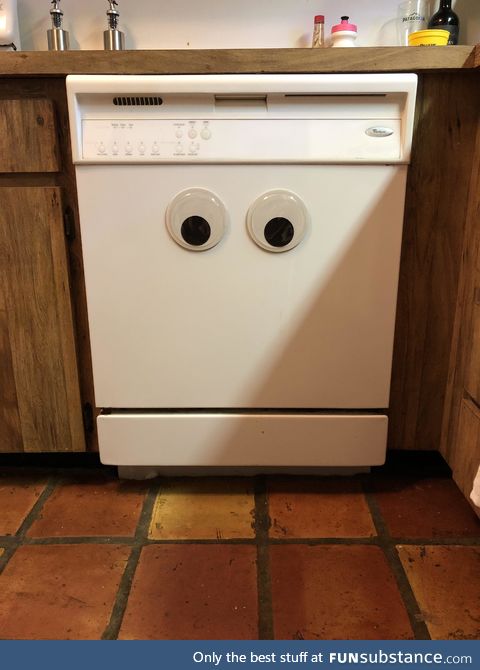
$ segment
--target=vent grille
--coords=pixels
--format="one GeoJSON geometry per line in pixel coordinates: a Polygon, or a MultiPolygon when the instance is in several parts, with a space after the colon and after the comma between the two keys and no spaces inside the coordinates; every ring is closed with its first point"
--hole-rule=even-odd
{"type": "Polygon", "coordinates": [[[163,99],[158,96],[137,96],[133,97],[125,96],[118,96],[113,98],[113,104],[117,106],[159,106],[163,104],[163,99]]]}

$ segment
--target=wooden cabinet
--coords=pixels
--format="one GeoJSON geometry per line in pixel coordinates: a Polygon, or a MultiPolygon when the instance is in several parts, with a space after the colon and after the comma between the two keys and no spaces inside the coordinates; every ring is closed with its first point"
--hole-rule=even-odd
{"type": "Polygon", "coordinates": [[[442,436],[442,418],[449,380],[452,342],[463,259],[464,240],[469,212],[472,170],[478,158],[476,151],[476,139],[480,105],[479,74],[466,71],[451,76],[436,72],[425,74],[419,80],[411,163],[408,175],[400,273],[390,405],[389,448],[438,451],[442,436]]]}
{"type": "Polygon", "coordinates": [[[65,244],[60,189],[53,187],[1,187],[0,192],[0,264],[2,268],[0,294],[0,348],[1,352],[0,375],[0,429],[2,451],[76,451],[84,449],[83,427],[65,244]]]}
{"type": "Polygon", "coordinates": [[[87,360],[83,377],[78,362],[85,347],[85,324],[81,325],[84,306],[81,288],[75,306],[73,298],[83,275],[78,240],[66,241],[64,219],[65,211],[71,211],[72,239],[76,231],[76,193],[70,154],[64,81],[7,80],[2,82],[0,95],[0,452],[84,451],[86,447],[82,406],[92,398],[89,388],[87,360]]]}
{"type": "Polygon", "coordinates": [[[477,113],[474,124],[475,136],[473,141],[474,159],[468,185],[468,196],[463,243],[461,271],[456,304],[455,326],[452,340],[447,391],[444,409],[441,451],[452,468],[454,479],[467,498],[472,488],[473,478],[480,464],[480,226],[480,117],[478,113],[480,109],[480,90],[477,86],[474,94],[477,99],[477,113]]]}

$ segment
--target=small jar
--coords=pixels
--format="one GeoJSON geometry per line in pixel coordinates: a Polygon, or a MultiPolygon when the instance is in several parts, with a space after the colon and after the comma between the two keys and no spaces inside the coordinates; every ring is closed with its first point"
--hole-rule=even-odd
{"type": "Polygon", "coordinates": [[[324,15],[318,15],[314,17],[314,23],[312,43],[312,48],[320,48],[324,47],[324,15]]]}
{"type": "Polygon", "coordinates": [[[332,47],[356,47],[355,41],[357,37],[357,25],[349,23],[349,16],[341,16],[341,23],[333,26],[331,33],[332,47]]]}

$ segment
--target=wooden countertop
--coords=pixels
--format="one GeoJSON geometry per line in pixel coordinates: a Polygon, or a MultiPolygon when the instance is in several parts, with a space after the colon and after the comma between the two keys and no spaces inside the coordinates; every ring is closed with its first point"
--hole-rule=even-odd
{"type": "Polygon", "coordinates": [[[0,77],[33,77],[64,76],[68,74],[137,74],[258,73],[304,73],[426,71],[436,70],[443,71],[474,69],[480,67],[480,45],[420,48],[406,47],[374,47],[343,49],[325,49],[315,50],[306,48],[290,49],[166,50],[143,50],[116,52],[88,51],[50,52],[46,51],[24,52],[0,52],[0,77]]]}

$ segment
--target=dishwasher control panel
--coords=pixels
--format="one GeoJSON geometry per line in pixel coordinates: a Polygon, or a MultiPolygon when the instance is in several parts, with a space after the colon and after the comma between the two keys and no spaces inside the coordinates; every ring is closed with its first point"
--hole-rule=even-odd
{"type": "Polygon", "coordinates": [[[192,164],[265,163],[342,164],[371,163],[378,164],[409,163],[412,137],[417,77],[410,73],[374,74],[194,75],[68,75],[67,93],[72,144],[72,155],[74,164],[153,164],[160,163],[192,164]]]}
{"type": "Polygon", "coordinates": [[[84,119],[82,126],[82,159],[89,162],[129,163],[188,162],[273,162],[292,161],[298,162],[369,161],[399,161],[401,148],[401,119],[395,119],[222,119],[123,119],[119,120],[97,119],[84,119]]]}
{"type": "Polygon", "coordinates": [[[212,139],[212,132],[209,121],[141,120],[84,120],[83,125],[83,158],[104,158],[123,160],[135,159],[154,160],[185,156],[198,156],[201,151],[201,145],[212,139]]]}

